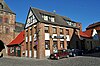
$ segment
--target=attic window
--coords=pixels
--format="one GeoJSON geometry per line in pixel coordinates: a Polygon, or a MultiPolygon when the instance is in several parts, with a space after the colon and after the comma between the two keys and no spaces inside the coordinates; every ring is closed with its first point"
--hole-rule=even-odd
{"type": "Polygon", "coordinates": [[[47,15],[45,14],[41,14],[42,18],[46,21],[55,22],[55,20],[54,16],[47,15]]]}

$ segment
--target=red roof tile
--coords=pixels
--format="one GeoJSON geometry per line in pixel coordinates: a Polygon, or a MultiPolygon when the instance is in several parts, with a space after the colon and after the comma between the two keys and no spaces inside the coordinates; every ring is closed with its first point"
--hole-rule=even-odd
{"type": "Polygon", "coordinates": [[[92,31],[94,30],[87,30],[83,32],[80,32],[80,36],[88,38],[91,38],[92,36],[92,31]]]}
{"type": "Polygon", "coordinates": [[[8,46],[19,44],[24,41],[24,36],[25,38],[24,33],[26,32],[22,31],[13,41],[10,41],[12,42],[7,45],[8,46]]]}

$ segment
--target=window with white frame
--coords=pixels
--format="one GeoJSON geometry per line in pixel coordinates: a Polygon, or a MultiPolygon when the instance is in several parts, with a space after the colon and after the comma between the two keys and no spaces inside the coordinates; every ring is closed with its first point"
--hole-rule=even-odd
{"type": "Polygon", "coordinates": [[[62,41],[61,40],[60,45],[61,49],[65,48],[64,47],[64,42],[62,41]]]}
{"type": "Polygon", "coordinates": [[[56,27],[53,27],[53,33],[56,34],[57,32],[57,31],[56,27]]]}
{"type": "Polygon", "coordinates": [[[50,49],[50,42],[46,40],[45,43],[45,49],[48,50],[50,49]]]}
{"type": "Polygon", "coordinates": [[[47,26],[45,26],[45,33],[49,33],[49,27],[47,26]]]}
{"type": "Polygon", "coordinates": [[[64,29],[60,28],[60,34],[63,34],[63,30],[64,29]]]}
{"type": "Polygon", "coordinates": [[[49,15],[41,14],[42,18],[47,21],[54,22],[55,22],[55,18],[54,17],[49,15]]]}

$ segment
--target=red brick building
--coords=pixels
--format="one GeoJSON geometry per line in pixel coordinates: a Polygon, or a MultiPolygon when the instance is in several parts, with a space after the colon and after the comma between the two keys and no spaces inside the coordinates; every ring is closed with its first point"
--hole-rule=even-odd
{"type": "MultiPolygon", "coordinates": [[[[22,30],[20,30],[20,32],[17,31],[18,29],[24,27],[24,26],[21,27],[18,25],[19,23],[15,21],[16,17],[16,15],[8,6],[4,1],[5,0],[0,0],[0,40],[4,43],[5,47],[4,51],[5,49],[4,54],[5,56],[7,53],[7,49],[6,45],[10,43],[22,30]]],[[[22,25],[24,24],[19,24],[22,25]]]]}
{"type": "Polygon", "coordinates": [[[84,49],[86,50],[90,50],[94,48],[95,47],[100,46],[100,22],[98,22],[93,24],[92,24],[87,27],[86,30],[87,31],[81,32],[80,31],[81,40],[82,48],[84,51],[84,49]]]}
{"type": "Polygon", "coordinates": [[[58,49],[67,49],[67,47],[72,48],[80,48],[79,32],[80,32],[82,25],[81,27],[81,23],[75,22],[68,18],[63,16],[57,15],[59,14],[52,13],[45,11],[35,8],[30,8],[27,16],[25,27],[25,41],[26,49],[25,56],[30,57],[34,57],[32,58],[36,57],[40,59],[42,59],[46,57],[47,56],[48,56],[53,52],[58,49]],[[77,39],[75,38],[73,37],[77,37],[77,39]]]}

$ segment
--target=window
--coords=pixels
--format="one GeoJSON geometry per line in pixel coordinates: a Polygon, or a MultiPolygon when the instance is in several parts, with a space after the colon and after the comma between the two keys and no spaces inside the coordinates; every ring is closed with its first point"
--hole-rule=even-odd
{"type": "Polygon", "coordinates": [[[50,49],[50,42],[49,41],[45,41],[45,49],[48,50],[50,49]]]}
{"type": "Polygon", "coordinates": [[[53,33],[56,34],[57,32],[57,30],[54,26],[53,31],[53,33]]]}
{"type": "Polygon", "coordinates": [[[43,19],[44,17],[44,20],[48,21],[48,16],[46,15],[44,15],[43,19]]]}
{"type": "Polygon", "coordinates": [[[75,24],[74,22],[73,27],[76,27],[76,23],[75,24]]]}
{"type": "Polygon", "coordinates": [[[37,22],[37,21],[34,15],[31,15],[29,18],[29,24],[37,22]]]}
{"type": "Polygon", "coordinates": [[[49,17],[48,20],[49,21],[54,22],[54,20],[55,22],[54,17],[50,16],[47,17],[49,17]]]}
{"type": "Polygon", "coordinates": [[[56,49],[57,49],[57,41],[53,41],[53,48],[56,49]]]}
{"type": "Polygon", "coordinates": [[[63,34],[63,30],[64,29],[60,28],[60,34],[63,34]]]}
{"type": "Polygon", "coordinates": [[[65,48],[64,47],[64,42],[62,41],[61,40],[60,45],[61,49],[65,48]]]}
{"type": "Polygon", "coordinates": [[[30,42],[30,50],[32,50],[32,42],[30,42]]]}
{"type": "Polygon", "coordinates": [[[66,29],[66,35],[69,35],[69,31],[70,30],[66,29]]]}
{"type": "Polygon", "coordinates": [[[51,17],[51,22],[55,22],[55,21],[54,17],[51,17]]]}
{"type": "Polygon", "coordinates": [[[4,22],[7,23],[9,22],[9,19],[8,18],[4,18],[4,22]]]}
{"type": "Polygon", "coordinates": [[[0,23],[2,23],[2,17],[0,17],[0,23]]]}
{"type": "Polygon", "coordinates": [[[45,33],[49,33],[49,27],[46,26],[45,29],[45,33]]]}
{"type": "Polygon", "coordinates": [[[47,21],[54,22],[55,20],[54,16],[47,15],[45,14],[41,14],[42,18],[47,21]]]}
{"type": "Polygon", "coordinates": [[[9,28],[6,28],[6,32],[8,35],[9,31],[9,28]]]}

